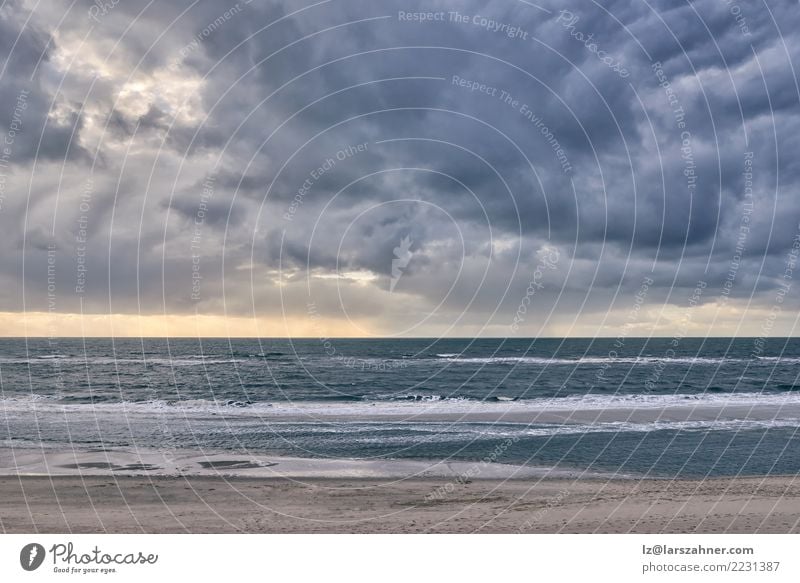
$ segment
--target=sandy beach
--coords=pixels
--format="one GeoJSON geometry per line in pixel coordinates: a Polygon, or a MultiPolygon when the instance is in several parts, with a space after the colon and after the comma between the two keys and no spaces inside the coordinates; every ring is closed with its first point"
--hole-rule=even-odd
{"type": "Polygon", "coordinates": [[[643,479],[639,477],[581,472],[573,469],[536,467],[484,462],[381,459],[315,459],[217,452],[98,449],[76,450],[0,448],[0,530],[5,532],[214,533],[237,532],[268,533],[663,533],[707,532],[712,533],[800,532],[800,480],[792,477],[746,477],[697,480],[643,479]]]}
{"type": "Polygon", "coordinates": [[[0,528],[6,533],[87,533],[98,532],[121,533],[469,533],[473,532],[496,533],[800,533],[800,481],[785,477],[720,479],[698,481],[571,479],[510,480],[478,479],[463,483],[446,478],[378,479],[313,478],[304,480],[209,476],[176,477],[96,476],[0,476],[0,528]]]}

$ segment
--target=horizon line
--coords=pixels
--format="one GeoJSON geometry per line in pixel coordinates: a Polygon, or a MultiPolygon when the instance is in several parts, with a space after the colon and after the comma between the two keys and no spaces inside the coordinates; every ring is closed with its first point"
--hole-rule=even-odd
{"type": "MultiPolygon", "coordinates": [[[[616,339],[620,335],[576,336],[441,336],[417,336],[413,337],[371,336],[356,337],[352,336],[335,336],[331,335],[321,336],[192,336],[188,335],[166,336],[148,336],[128,335],[106,336],[52,336],[40,335],[18,336],[0,336],[0,340],[45,339],[117,339],[127,338],[150,339],[197,339],[264,340],[398,340],[552,340],[575,339],[591,340],[600,339],[616,339]]],[[[757,339],[761,338],[768,340],[785,339],[800,339],[800,335],[789,336],[703,335],[682,335],[680,339],[707,339],[712,338],[743,339],[757,339]]],[[[675,335],[659,336],[626,336],[626,340],[676,339],[675,335]]]]}

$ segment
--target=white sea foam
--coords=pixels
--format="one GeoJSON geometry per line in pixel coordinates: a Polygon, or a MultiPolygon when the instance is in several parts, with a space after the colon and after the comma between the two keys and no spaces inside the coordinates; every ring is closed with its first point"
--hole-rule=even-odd
{"type": "Polygon", "coordinates": [[[702,408],[706,410],[736,407],[753,407],[778,409],[789,406],[800,407],[800,393],[710,393],[655,395],[592,395],[529,399],[480,401],[462,398],[445,398],[433,395],[410,399],[372,401],[368,400],[339,402],[322,401],[274,402],[248,402],[232,400],[213,400],[199,399],[172,401],[156,400],[137,402],[65,403],[55,401],[53,397],[37,394],[0,399],[0,415],[36,410],[41,413],[90,411],[98,413],[148,414],[154,412],[173,411],[179,414],[212,414],[278,417],[284,415],[343,416],[408,415],[433,413],[438,414],[495,413],[532,413],[552,411],[630,411],[702,408]]]}
{"type": "MultiPolygon", "coordinates": [[[[557,365],[571,365],[636,364],[697,365],[719,365],[737,363],[747,363],[756,364],[760,362],[778,362],[782,364],[795,364],[800,362],[799,358],[792,358],[774,357],[757,359],[745,358],[738,358],[680,357],[669,358],[648,356],[632,357],[620,357],[616,358],[591,356],[571,358],[557,358],[525,356],[467,357],[456,354],[437,354],[440,360],[462,364],[524,364],[550,366],[557,365]]],[[[408,362],[416,362],[412,360],[408,362]]]]}
{"type": "MultiPolygon", "coordinates": [[[[546,424],[479,422],[450,424],[438,423],[418,423],[401,422],[397,423],[344,425],[310,424],[303,428],[303,433],[322,434],[346,434],[349,443],[377,444],[407,446],[409,442],[409,433],[420,433],[423,437],[415,437],[416,442],[429,442],[434,443],[471,441],[478,438],[497,439],[528,437],[541,437],[606,433],[645,433],[653,431],[673,431],[690,432],[800,429],[800,419],[724,419],[720,420],[692,420],[680,421],[668,420],[649,422],[620,421],[564,424],[546,424]],[[382,432],[396,432],[401,427],[403,434],[383,435],[382,432]]],[[[291,428],[298,426],[297,421],[271,425],[271,430],[286,436],[291,435],[291,428]]]]}
{"type": "Polygon", "coordinates": [[[27,358],[0,358],[0,365],[16,364],[21,365],[83,365],[87,366],[104,365],[132,365],[189,366],[197,366],[219,364],[248,363],[250,359],[233,358],[221,356],[196,356],[192,355],[169,358],[151,358],[147,357],[133,358],[94,357],[55,355],[46,355],[27,358]]]}
{"type": "MultiPolygon", "coordinates": [[[[570,358],[535,356],[494,356],[472,357],[459,353],[439,353],[433,358],[428,357],[408,358],[393,358],[353,357],[364,363],[385,363],[400,361],[407,365],[442,362],[460,364],[519,364],[549,366],[563,365],[644,364],[686,365],[763,364],[800,364],[800,358],[777,356],[750,358],[712,357],[678,357],[668,358],[656,356],[640,356],[630,357],[588,356],[570,358]]],[[[263,364],[269,354],[252,354],[247,356],[215,355],[176,355],[171,358],[143,356],[139,358],[122,358],[56,354],[26,357],[10,357],[0,358],[0,365],[6,364],[29,365],[61,364],[70,365],[139,365],[188,366],[224,364],[263,364]]],[[[311,355],[303,356],[285,354],[284,356],[294,359],[306,360],[310,359],[318,363],[338,364],[338,360],[311,355]]]]}

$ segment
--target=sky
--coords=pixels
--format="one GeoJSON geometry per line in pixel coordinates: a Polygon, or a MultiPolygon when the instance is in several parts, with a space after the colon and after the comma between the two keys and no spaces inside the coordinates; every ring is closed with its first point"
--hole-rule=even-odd
{"type": "Polygon", "coordinates": [[[795,1],[740,2],[736,0],[592,2],[332,0],[328,1],[9,1],[0,3],[0,230],[6,243],[0,258],[0,334],[6,336],[463,336],[785,336],[797,333],[800,236],[800,89],[800,12],[795,1]]]}

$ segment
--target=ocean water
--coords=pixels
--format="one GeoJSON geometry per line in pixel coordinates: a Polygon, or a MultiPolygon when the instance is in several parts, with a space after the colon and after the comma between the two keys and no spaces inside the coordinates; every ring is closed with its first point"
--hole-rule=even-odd
{"type": "Polygon", "coordinates": [[[148,448],[285,455],[319,458],[481,460],[629,475],[667,477],[791,474],[800,473],[800,340],[776,338],[762,344],[754,339],[627,339],[611,339],[332,339],[56,339],[0,339],[0,439],[6,447],[86,448],[148,448]]]}

